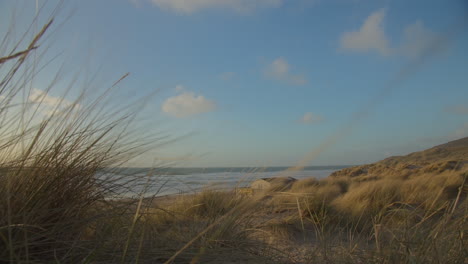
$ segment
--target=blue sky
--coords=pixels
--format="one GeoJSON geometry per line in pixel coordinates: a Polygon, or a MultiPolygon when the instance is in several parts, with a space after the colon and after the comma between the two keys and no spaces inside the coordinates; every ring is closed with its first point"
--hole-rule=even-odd
{"type": "MultiPolygon", "coordinates": [[[[391,155],[405,154],[468,135],[468,26],[459,22],[468,12],[466,1],[330,0],[83,0],[67,3],[58,16],[52,45],[46,57],[59,54],[59,61],[66,61],[66,71],[85,69],[87,73],[99,72],[96,84],[117,80],[125,72],[132,73],[122,84],[123,92],[115,97],[116,103],[158,91],[141,115],[150,124],[149,128],[176,136],[188,136],[151,152],[138,161],[138,165],[149,165],[155,160],[175,162],[179,166],[280,166],[293,165],[350,122],[356,113],[365,110],[367,115],[354,123],[351,130],[316,158],[307,161],[307,165],[359,164],[377,161],[391,155]],[[409,75],[401,84],[392,86],[384,97],[375,101],[379,94],[400,72],[422,57],[426,60],[421,64],[410,68],[409,75]],[[449,32],[458,26],[455,35],[449,32]],[[432,50],[433,43],[442,43],[432,50]],[[429,49],[431,56],[423,56],[429,49]]],[[[0,32],[4,33],[16,7],[15,26],[19,29],[29,24],[36,11],[36,2],[42,7],[45,1],[20,1],[7,0],[0,3],[0,32]]],[[[60,63],[54,61],[42,77],[37,79],[37,90],[45,89],[48,78],[60,63]]],[[[48,14],[55,5],[55,1],[48,1],[42,12],[48,14]]],[[[50,97],[58,97],[61,91],[55,91],[50,97]]]]}

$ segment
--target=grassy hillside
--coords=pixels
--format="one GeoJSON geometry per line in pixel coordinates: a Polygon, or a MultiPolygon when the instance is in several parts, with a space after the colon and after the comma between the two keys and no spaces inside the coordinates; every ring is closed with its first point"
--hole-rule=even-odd
{"type": "Polygon", "coordinates": [[[403,156],[394,156],[375,163],[347,168],[333,173],[330,177],[370,177],[374,176],[379,177],[396,174],[400,175],[405,174],[410,174],[412,175],[435,171],[441,172],[449,170],[462,170],[468,164],[468,137],[456,140],[422,151],[416,152],[403,156]]]}

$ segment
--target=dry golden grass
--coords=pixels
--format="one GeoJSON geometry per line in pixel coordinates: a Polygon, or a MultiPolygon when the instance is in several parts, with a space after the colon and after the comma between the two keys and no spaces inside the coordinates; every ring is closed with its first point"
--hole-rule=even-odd
{"type": "Polygon", "coordinates": [[[440,174],[432,173],[427,173],[408,179],[402,187],[401,191],[405,201],[412,204],[422,204],[426,209],[430,209],[432,207],[438,207],[443,205],[456,198],[458,194],[460,186],[462,186],[464,181],[463,174],[461,173],[450,171],[446,171],[440,174]]]}
{"type": "MultiPolygon", "coordinates": [[[[289,192],[283,192],[273,196],[275,212],[280,212],[281,217],[287,215],[292,222],[299,223],[305,239],[312,236],[315,240],[307,245],[302,260],[311,261],[306,263],[453,263],[465,263],[468,257],[466,247],[467,240],[464,234],[468,228],[468,202],[466,198],[466,179],[468,175],[463,168],[448,170],[437,170],[430,173],[420,170],[418,174],[414,172],[408,177],[395,177],[393,168],[391,174],[385,174],[386,170],[381,170],[382,175],[370,176],[340,177],[330,177],[324,180],[308,179],[296,182],[289,192]]],[[[284,234],[294,234],[295,230],[294,225],[282,225],[278,232],[279,237],[291,237],[284,234]]],[[[291,238],[291,243],[297,243],[291,238]]]]}
{"type": "Polygon", "coordinates": [[[351,184],[349,191],[342,196],[333,201],[333,207],[342,212],[348,214],[353,217],[358,218],[365,217],[378,214],[386,206],[395,202],[401,201],[400,189],[402,185],[402,181],[396,180],[388,180],[384,179],[384,180],[361,182],[351,184]]]}

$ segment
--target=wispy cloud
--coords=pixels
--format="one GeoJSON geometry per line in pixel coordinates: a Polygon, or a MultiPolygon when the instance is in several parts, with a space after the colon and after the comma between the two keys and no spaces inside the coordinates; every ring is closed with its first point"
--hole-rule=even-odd
{"type": "Polygon", "coordinates": [[[343,50],[351,51],[356,52],[364,52],[375,51],[385,56],[389,55],[392,52],[389,46],[389,42],[384,30],[383,23],[385,16],[385,9],[380,9],[367,17],[362,26],[356,31],[347,32],[343,33],[340,40],[341,48],[343,50]]]}
{"type": "Polygon", "coordinates": [[[455,139],[463,138],[468,136],[468,123],[465,123],[459,128],[455,131],[452,138],[455,139]]]}
{"type": "Polygon", "coordinates": [[[142,4],[141,1],[143,0],[129,0],[135,7],[140,8],[142,4]]]}
{"type": "Polygon", "coordinates": [[[44,114],[48,116],[61,114],[70,109],[70,108],[77,109],[81,108],[81,105],[72,102],[61,97],[55,97],[50,95],[45,91],[35,88],[31,92],[28,98],[29,102],[39,105],[39,110],[44,114]]]}
{"type": "Polygon", "coordinates": [[[425,27],[422,21],[419,20],[404,27],[403,32],[402,41],[400,45],[392,46],[386,33],[384,25],[386,13],[386,9],[381,9],[374,12],[367,17],[361,27],[357,30],[343,33],[340,39],[340,49],[344,51],[365,53],[366,52],[376,52],[382,56],[397,55],[402,55],[410,57],[418,57],[426,50],[427,50],[434,41],[441,37],[440,34],[435,33],[425,27]]]}
{"type": "Polygon", "coordinates": [[[400,52],[405,55],[412,57],[417,57],[421,55],[426,50],[430,47],[431,43],[433,43],[441,36],[429,30],[424,26],[422,21],[418,21],[414,23],[405,27],[404,32],[404,41],[400,49],[400,52]]]}
{"type": "Polygon", "coordinates": [[[452,105],[454,106],[449,106],[444,109],[446,112],[455,114],[459,114],[463,115],[468,114],[468,106],[466,105],[452,105]]]}
{"type": "Polygon", "coordinates": [[[179,118],[184,118],[192,116],[203,113],[210,112],[216,109],[216,103],[213,101],[208,99],[201,95],[195,95],[195,93],[187,91],[184,89],[182,93],[176,96],[171,97],[165,100],[162,106],[162,110],[166,113],[172,116],[179,118]]]}
{"type": "Polygon", "coordinates": [[[155,160],[165,162],[178,162],[191,161],[195,161],[199,159],[199,157],[192,155],[188,155],[172,156],[168,156],[158,155],[154,157],[155,160]]]}
{"type": "Polygon", "coordinates": [[[236,73],[234,72],[225,72],[221,74],[220,73],[220,78],[223,80],[227,81],[233,79],[236,75],[236,73]]]}
{"type": "Polygon", "coordinates": [[[281,57],[276,59],[267,66],[264,72],[267,77],[273,79],[284,81],[285,81],[291,84],[298,85],[303,85],[307,83],[307,80],[304,75],[296,74],[291,74],[290,71],[291,66],[289,64],[284,58],[281,57]]]}
{"type": "Polygon", "coordinates": [[[315,114],[311,112],[306,112],[299,120],[300,123],[307,124],[317,123],[323,121],[324,119],[322,116],[315,114]]]}
{"type": "Polygon", "coordinates": [[[232,10],[239,13],[248,13],[261,8],[273,8],[280,7],[284,0],[147,0],[156,6],[163,9],[172,11],[178,13],[185,14],[189,14],[208,9],[227,9],[232,10]]]}

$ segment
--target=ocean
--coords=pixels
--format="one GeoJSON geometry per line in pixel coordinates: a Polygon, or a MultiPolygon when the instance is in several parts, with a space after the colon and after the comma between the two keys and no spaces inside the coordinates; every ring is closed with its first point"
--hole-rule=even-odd
{"type": "Polygon", "coordinates": [[[345,168],[350,166],[309,166],[300,171],[286,171],[287,167],[278,167],[256,168],[249,167],[223,168],[159,168],[155,169],[145,168],[121,168],[117,170],[103,172],[98,178],[103,179],[103,182],[112,182],[118,184],[113,186],[113,192],[111,196],[131,198],[141,196],[161,196],[175,194],[189,194],[198,192],[205,189],[220,190],[228,190],[239,187],[247,187],[254,181],[261,178],[278,177],[292,177],[299,179],[314,177],[318,179],[325,178],[335,171],[345,168]],[[112,179],[119,179],[116,181],[112,179]]]}

